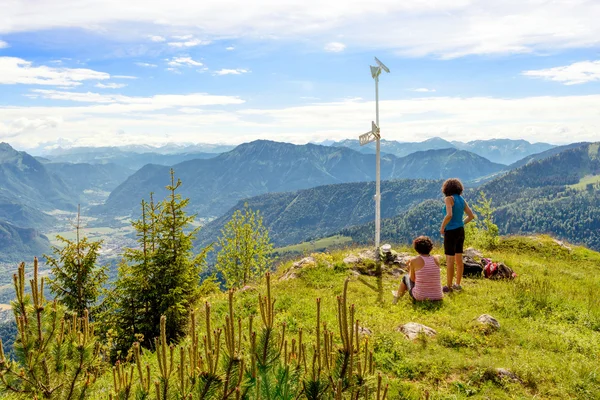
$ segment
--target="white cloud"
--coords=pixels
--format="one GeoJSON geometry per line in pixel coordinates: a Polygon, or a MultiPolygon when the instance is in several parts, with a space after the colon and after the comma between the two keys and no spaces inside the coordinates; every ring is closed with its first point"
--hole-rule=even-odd
{"type": "Polygon", "coordinates": [[[0,49],[8,47],[8,43],[2,40],[0,40],[0,49]]]}
{"type": "Polygon", "coordinates": [[[134,76],[124,75],[115,75],[111,77],[113,78],[122,79],[138,79],[138,78],[134,76]]]}
{"type": "Polygon", "coordinates": [[[231,51],[235,50],[235,47],[234,46],[230,46],[226,48],[227,51],[231,51]]]}
{"type": "Polygon", "coordinates": [[[33,132],[43,130],[47,130],[55,128],[63,121],[60,118],[54,117],[28,118],[24,117],[19,117],[5,124],[0,120],[0,137],[4,137],[6,139],[18,138],[22,133],[33,132]]]}
{"type": "Polygon", "coordinates": [[[169,42],[168,45],[174,47],[179,48],[196,47],[194,46],[205,45],[210,44],[210,41],[202,40],[198,39],[194,39],[190,37],[186,36],[182,37],[179,38],[187,38],[188,40],[181,41],[177,42],[169,42]]]}
{"type": "Polygon", "coordinates": [[[524,71],[522,74],[526,76],[541,78],[548,80],[560,82],[566,85],[582,84],[594,81],[600,81],[600,61],[582,61],[570,65],[538,70],[534,70],[524,71]]]}
{"type": "Polygon", "coordinates": [[[327,44],[326,44],[324,48],[325,51],[330,52],[341,52],[345,50],[346,46],[345,44],[338,42],[331,42],[327,44]]]}
{"type": "Polygon", "coordinates": [[[436,92],[436,89],[424,88],[417,88],[413,89],[408,89],[415,92],[421,92],[425,93],[436,92]]]}
{"type": "Polygon", "coordinates": [[[0,84],[19,84],[42,85],[65,86],[74,86],[81,85],[82,81],[89,80],[105,80],[110,78],[109,73],[100,72],[89,69],[76,69],[44,66],[33,66],[33,63],[16,57],[0,57],[0,84]]]}
{"type": "Polygon", "coordinates": [[[190,107],[195,106],[222,105],[242,104],[245,101],[237,96],[228,96],[212,95],[205,93],[177,94],[161,94],[148,97],[134,97],[117,94],[106,94],[87,92],[68,92],[56,90],[35,89],[31,92],[46,99],[63,100],[92,103],[107,103],[156,106],[163,108],[182,106],[190,107]]]}
{"type": "Polygon", "coordinates": [[[167,40],[164,37],[155,35],[151,35],[150,37],[149,35],[149,39],[154,42],[164,42],[167,40]]]}
{"type": "Polygon", "coordinates": [[[237,68],[239,69],[222,69],[214,72],[214,75],[222,76],[225,75],[238,75],[250,72],[250,71],[245,69],[241,69],[237,68]]]}
{"type": "Polygon", "coordinates": [[[98,83],[94,86],[96,87],[106,89],[115,89],[122,88],[128,85],[125,84],[113,83],[102,84],[104,83],[98,83]]]}
{"type": "MultiPolygon", "coordinates": [[[[31,93],[43,102],[44,106],[19,107],[11,106],[0,107],[0,140],[10,137],[10,142],[25,148],[34,147],[43,142],[54,141],[63,138],[79,145],[105,145],[139,141],[146,143],[163,143],[167,140],[176,142],[195,141],[238,143],[259,138],[302,143],[327,139],[339,140],[368,130],[374,107],[373,101],[356,99],[325,103],[310,102],[301,106],[274,108],[242,108],[244,101],[236,96],[218,96],[199,93],[184,95],[160,95],[148,97],[134,97],[115,94],[85,93],[39,89],[31,93]],[[33,129],[31,125],[14,121],[45,121],[56,126],[49,130],[33,129]],[[48,101],[53,100],[70,101],[72,105],[48,106],[48,101]],[[119,130],[127,132],[127,136],[119,135],[119,130]]],[[[544,96],[506,99],[483,97],[422,97],[411,99],[380,101],[382,136],[390,140],[413,141],[439,136],[449,140],[468,140],[492,138],[524,138],[528,140],[560,143],[575,141],[598,140],[600,130],[599,95],[582,96],[544,96]]]]}
{"type": "Polygon", "coordinates": [[[143,62],[136,62],[135,64],[138,66],[143,67],[147,67],[152,68],[157,67],[157,65],[149,63],[143,62]]]}
{"type": "Polygon", "coordinates": [[[194,66],[198,67],[203,66],[203,63],[194,60],[190,57],[173,57],[172,59],[168,60],[167,59],[167,64],[171,67],[181,67],[185,66],[189,67],[194,66]]]}
{"type": "Polygon", "coordinates": [[[324,2],[320,0],[291,0],[283,2],[268,0],[256,0],[251,7],[242,7],[230,1],[184,1],[185,8],[173,7],[173,2],[154,0],[128,0],[126,7],[120,0],[87,0],[84,7],[72,8],[72,0],[37,0],[35,8],[25,8],[16,0],[3,5],[0,33],[36,31],[58,28],[104,29],[105,34],[120,37],[124,32],[154,29],[175,34],[183,31],[209,38],[232,38],[243,37],[303,40],[310,36],[319,42],[342,35],[344,42],[354,48],[391,49],[410,56],[434,55],[449,58],[472,54],[502,54],[590,47],[600,44],[600,3],[596,0],[549,1],[533,0],[504,0],[500,2],[487,0],[375,0],[371,1],[355,0],[324,2]]]}

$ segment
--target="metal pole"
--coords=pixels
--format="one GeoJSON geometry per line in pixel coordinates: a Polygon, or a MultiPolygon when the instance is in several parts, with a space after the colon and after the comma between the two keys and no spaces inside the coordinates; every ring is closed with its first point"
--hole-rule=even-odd
{"type": "MultiPolygon", "coordinates": [[[[375,227],[376,231],[375,242],[376,251],[379,252],[380,242],[380,204],[381,200],[380,191],[380,139],[381,138],[377,137],[376,144],[376,198],[375,196],[376,204],[376,216],[375,227]]],[[[376,122],[378,128],[379,126],[379,115],[378,92],[378,85],[379,79],[378,74],[375,78],[376,90],[376,122]]]]}

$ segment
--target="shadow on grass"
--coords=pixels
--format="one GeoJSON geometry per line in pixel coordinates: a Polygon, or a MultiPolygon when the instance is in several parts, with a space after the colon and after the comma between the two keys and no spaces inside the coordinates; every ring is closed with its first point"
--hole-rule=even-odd
{"type": "Polygon", "coordinates": [[[444,300],[433,301],[427,300],[421,301],[417,301],[413,300],[412,305],[413,309],[417,311],[431,313],[436,312],[440,310],[444,307],[444,300]]]}

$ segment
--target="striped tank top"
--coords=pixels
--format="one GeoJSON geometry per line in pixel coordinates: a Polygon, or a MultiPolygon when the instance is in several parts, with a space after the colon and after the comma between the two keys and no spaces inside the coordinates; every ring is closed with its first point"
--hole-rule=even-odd
{"type": "Polygon", "coordinates": [[[440,269],[435,262],[434,258],[431,256],[420,256],[424,262],[424,267],[417,271],[415,271],[415,284],[412,293],[415,299],[420,301],[425,300],[441,300],[443,296],[440,273],[440,269]]]}

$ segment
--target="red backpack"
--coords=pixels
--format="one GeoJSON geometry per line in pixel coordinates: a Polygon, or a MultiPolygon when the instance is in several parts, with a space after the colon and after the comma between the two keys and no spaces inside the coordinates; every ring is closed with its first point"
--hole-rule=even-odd
{"type": "Polygon", "coordinates": [[[501,279],[513,279],[518,276],[513,270],[504,264],[500,263],[492,262],[492,260],[487,258],[482,259],[482,264],[484,264],[484,274],[485,278],[498,280],[501,279]]]}

